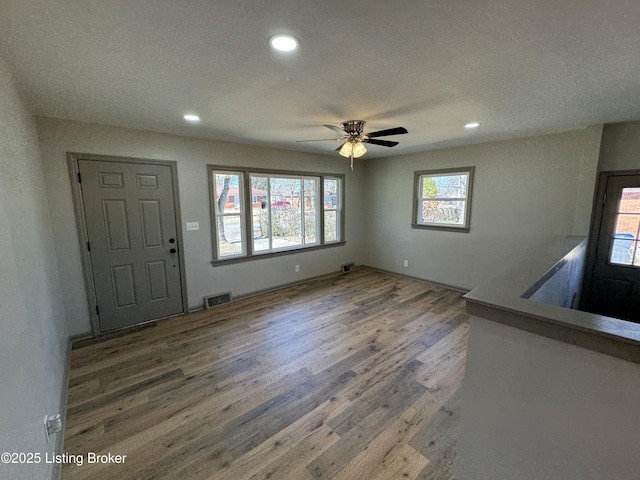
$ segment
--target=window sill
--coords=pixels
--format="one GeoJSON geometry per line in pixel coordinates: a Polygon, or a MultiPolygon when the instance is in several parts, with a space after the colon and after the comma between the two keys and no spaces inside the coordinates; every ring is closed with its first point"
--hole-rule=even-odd
{"type": "Polygon", "coordinates": [[[469,233],[471,228],[467,227],[454,227],[434,225],[428,225],[411,223],[411,227],[415,229],[420,229],[437,230],[451,232],[456,232],[469,233]]]}
{"type": "Polygon", "coordinates": [[[309,247],[304,247],[285,250],[261,254],[256,254],[249,256],[237,257],[211,261],[212,265],[215,267],[251,261],[277,257],[285,255],[296,254],[304,252],[320,250],[345,245],[347,241],[339,241],[326,244],[309,247]]]}

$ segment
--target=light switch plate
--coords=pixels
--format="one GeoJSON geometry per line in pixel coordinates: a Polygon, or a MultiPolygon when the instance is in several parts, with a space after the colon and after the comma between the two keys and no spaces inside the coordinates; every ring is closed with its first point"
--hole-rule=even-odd
{"type": "Polygon", "coordinates": [[[189,231],[195,231],[199,230],[199,222],[186,222],[186,230],[189,231]]]}

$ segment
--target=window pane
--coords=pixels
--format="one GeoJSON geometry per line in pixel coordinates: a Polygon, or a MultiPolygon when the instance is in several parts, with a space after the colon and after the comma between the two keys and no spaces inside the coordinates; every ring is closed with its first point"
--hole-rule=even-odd
{"type": "Polygon", "coordinates": [[[305,197],[314,197],[317,195],[318,189],[318,183],[319,183],[318,179],[314,179],[306,178],[304,180],[304,193],[305,197]]]}
{"type": "Polygon", "coordinates": [[[324,207],[330,209],[338,208],[339,183],[339,179],[324,179],[324,207]]]}
{"type": "Polygon", "coordinates": [[[619,209],[619,213],[633,213],[640,214],[640,188],[623,188],[619,209]]]}
{"type": "Polygon", "coordinates": [[[634,262],[633,261],[634,266],[640,266],[640,245],[638,241],[634,242],[635,251],[635,255],[634,262]]]}
{"type": "Polygon", "coordinates": [[[218,250],[219,257],[223,257],[244,254],[242,227],[239,215],[218,217],[216,226],[218,250]]]}
{"type": "Polygon", "coordinates": [[[639,228],[640,220],[640,215],[624,214],[619,214],[617,219],[615,232],[614,235],[617,238],[637,238],[639,228]]]}
{"type": "Polygon", "coordinates": [[[421,223],[430,224],[428,223],[458,225],[464,225],[465,221],[464,217],[465,211],[466,201],[454,201],[432,200],[422,200],[421,217],[421,223]]]}
{"type": "Polygon", "coordinates": [[[304,230],[304,244],[312,244],[318,242],[318,211],[317,204],[319,179],[304,179],[304,215],[305,219],[304,230]]]}
{"type": "Polygon", "coordinates": [[[468,174],[464,173],[465,174],[421,176],[421,192],[422,198],[467,198],[468,174]]]}
{"type": "Polygon", "coordinates": [[[297,208],[293,207],[281,208],[273,208],[271,214],[271,226],[272,244],[274,249],[291,247],[301,245],[301,219],[299,205],[297,208]]]}
{"type": "Polygon", "coordinates": [[[301,193],[301,179],[297,178],[272,178],[270,180],[271,203],[270,207],[271,223],[272,248],[277,249],[297,246],[302,244],[302,228],[301,205],[300,195],[301,193]]]}
{"type": "Polygon", "coordinates": [[[269,200],[268,191],[269,182],[267,177],[257,176],[251,176],[251,181],[252,195],[255,201],[253,202],[251,207],[252,213],[253,249],[256,253],[270,249],[269,232],[269,211],[268,204],[269,200]]]}
{"type": "Polygon", "coordinates": [[[636,242],[632,240],[614,239],[610,256],[610,263],[624,265],[631,265],[633,261],[633,257],[635,245],[636,242]]]}
{"type": "Polygon", "coordinates": [[[339,240],[339,233],[338,216],[336,211],[324,211],[324,236],[325,242],[331,242],[339,240]]]}
{"type": "Polygon", "coordinates": [[[315,212],[305,212],[305,233],[304,244],[312,244],[317,243],[317,226],[318,228],[317,216],[315,212]]]}
{"type": "Polygon", "coordinates": [[[242,198],[241,192],[242,186],[240,182],[240,173],[235,173],[219,172],[214,174],[215,176],[216,200],[217,213],[237,213],[240,211],[242,198]]]}
{"type": "Polygon", "coordinates": [[[438,189],[435,180],[431,177],[421,177],[421,194],[422,198],[432,198],[438,196],[438,189]]]}
{"type": "Polygon", "coordinates": [[[258,208],[253,207],[252,225],[253,229],[253,251],[262,251],[270,249],[269,220],[269,210],[265,205],[265,208],[258,207],[258,208]]]}
{"type": "Polygon", "coordinates": [[[635,252],[637,244],[636,242],[640,223],[640,215],[626,214],[618,214],[616,224],[609,261],[614,264],[625,265],[638,265],[637,255],[635,252]]]}

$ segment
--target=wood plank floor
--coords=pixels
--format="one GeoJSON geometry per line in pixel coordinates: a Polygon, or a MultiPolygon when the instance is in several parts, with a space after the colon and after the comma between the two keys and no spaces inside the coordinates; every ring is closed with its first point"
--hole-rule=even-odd
{"type": "Polygon", "coordinates": [[[467,342],[467,317],[461,292],[365,268],[358,268],[348,275],[329,277],[237,301],[209,310],[174,318],[124,336],[73,350],[72,355],[64,452],[84,455],[85,464],[63,466],[63,479],[293,479],[381,480],[386,479],[453,479],[451,468],[455,458],[455,437],[467,342]],[[86,464],[87,452],[127,455],[124,464],[86,464]]]}

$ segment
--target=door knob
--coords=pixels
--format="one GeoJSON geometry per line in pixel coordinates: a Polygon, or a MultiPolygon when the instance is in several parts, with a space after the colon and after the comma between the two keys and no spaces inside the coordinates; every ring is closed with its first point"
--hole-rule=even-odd
{"type": "Polygon", "coordinates": [[[170,251],[171,254],[175,254],[177,250],[175,248],[171,248],[170,251]]]}

